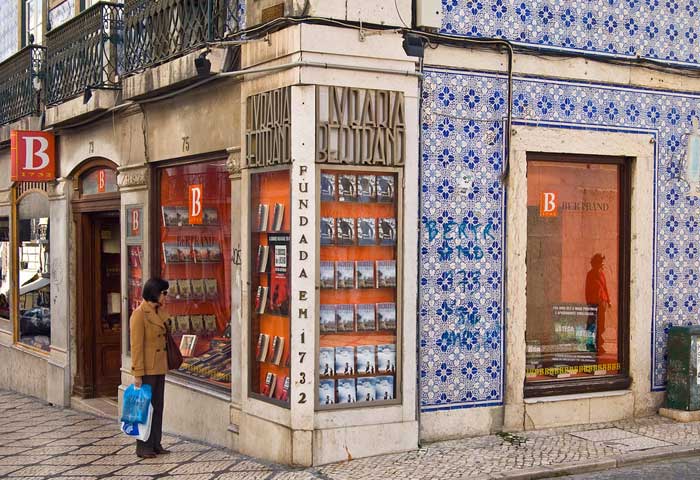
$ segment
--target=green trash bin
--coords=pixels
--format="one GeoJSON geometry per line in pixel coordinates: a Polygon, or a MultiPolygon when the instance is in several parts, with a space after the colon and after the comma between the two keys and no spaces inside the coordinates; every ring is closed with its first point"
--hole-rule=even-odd
{"type": "Polygon", "coordinates": [[[675,326],[670,328],[667,347],[668,356],[667,379],[667,393],[666,404],[667,408],[688,411],[700,410],[700,373],[698,369],[700,362],[700,326],[675,326]]]}

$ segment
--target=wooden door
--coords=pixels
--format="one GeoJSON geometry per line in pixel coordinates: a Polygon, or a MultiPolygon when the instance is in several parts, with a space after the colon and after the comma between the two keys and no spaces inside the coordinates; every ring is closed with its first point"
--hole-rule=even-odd
{"type": "Polygon", "coordinates": [[[120,227],[118,214],[102,214],[93,216],[92,235],[92,242],[94,265],[94,281],[91,289],[92,303],[94,340],[93,353],[93,383],[95,396],[116,397],[120,382],[121,350],[121,302],[120,257],[120,227]]]}

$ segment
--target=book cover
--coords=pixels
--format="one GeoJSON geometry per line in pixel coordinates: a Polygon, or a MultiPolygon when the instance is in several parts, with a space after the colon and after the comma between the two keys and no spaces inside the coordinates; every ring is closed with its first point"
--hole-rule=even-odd
{"type": "Polygon", "coordinates": [[[289,376],[284,376],[280,386],[282,387],[281,392],[279,389],[280,383],[279,381],[276,389],[275,396],[277,399],[288,403],[289,398],[289,394],[291,385],[291,381],[289,376]]]}
{"type": "Polygon", "coordinates": [[[376,365],[375,361],[376,347],[373,345],[356,346],[357,357],[356,360],[356,374],[372,374],[376,373],[376,365]]]}
{"type": "Polygon", "coordinates": [[[215,315],[204,315],[203,317],[204,327],[206,332],[210,334],[216,333],[218,329],[217,323],[215,315]]]}
{"type": "Polygon", "coordinates": [[[380,245],[396,245],[396,220],[393,218],[381,218],[378,222],[378,237],[380,245]]]}
{"type": "Polygon", "coordinates": [[[335,375],[354,375],[355,369],[354,347],[350,346],[346,346],[342,347],[335,347],[335,375]]]}
{"type": "Polygon", "coordinates": [[[220,262],[222,258],[220,245],[215,243],[210,244],[193,244],[194,259],[195,263],[216,263],[220,262]]]}
{"type": "Polygon", "coordinates": [[[183,335],[181,339],[180,346],[180,351],[183,357],[190,357],[193,355],[195,348],[197,336],[195,335],[183,335]]]}
{"type": "Polygon", "coordinates": [[[190,318],[191,325],[193,333],[194,332],[200,334],[205,332],[204,322],[203,317],[202,315],[191,315],[190,318]]]}
{"type": "Polygon", "coordinates": [[[379,326],[379,330],[392,330],[396,328],[396,307],[395,303],[377,303],[377,314],[379,326]]]}
{"type": "Polygon", "coordinates": [[[320,376],[324,377],[333,376],[335,371],[334,369],[335,365],[335,351],[333,347],[321,347],[319,350],[319,362],[320,376]]]}
{"type": "Polygon", "coordinates": [[[335,381],[332,379],[324,379],[319,381],[319,403],[322,405],[329,405],[335,403],[335,381]]]}
{"type": "Polygon", "coordinates": [[[320,333],[332,333],[337,331],[336,324],[336,319],[335,317],[336,313],[335,309],[335,305],[327,304],[320,304],[320,333]]]}
{"type": "Polygon", "coordinates": [[[365,246],[371,246],[376,244],[376,219],[367,217],[357,218],[357,237],[358,245],[365,246]]]}
{"type": "Polygon", "coordinates": [[[355,218],[337,218],[336,221],[336,243],[339,245],[354,245],[355,241],[355,218]]]}
{"type": "Polygon", "coordinates": [[[171,206],[163,206],[162,211],[163,225],[166,227],[174,227],[182,225],[182,218],[179,218],[178,215],[177,207],[171,206]]]}
{"type": "Polygon", "coordinates": [[[256,360],[259,362],[263,362],[267,358],[269,347],[269,342],[270,338],[269,335],[260,332],[256,349],[256,360]]]}
{"type": "Polygon", "coordinates": [[[276,382],[274,393],[274,398],[284,401],[288,401],[288,396],[290,381],[288,376],[278,376],[276,382]]]}
{"type": "Polygon", "coordinates": [[[189,317],[188,315],[177,315],[175,321],[176,329],[175,329],[177,333],[185,334],[189,332],[190,328],[189,317]]]}
{"type": "Polygon", "coordinates": [[[180,279],[176,282],[178,283],[179,299],[186,300],[192,298],[192,292],[191,281],[188,279],[180,279]]]}
{"type": "Polygon", "coordinates": [[[342,202],[353,201],[357,201],[356,176],[354,175],[344,174],[340,174],[337,179],[338,185],[338,200],[342,202]]]}
{"type": "Polygon", "coordinates": [[[279,336],[275,336],[272,343],[272,347],[270,350],[269,359],[268,361],[273,364],[278,365],[281,363],[282,357],[284,351],[285,341],[284,337],[279,336]]]}
{"type": "Polygon", "coordinates": [[[269,253],[269,246],[265,245],[259,245],[258,249],[257,258],[257,271],[260,273],[265,273],[267,270],[268,259],[269,253]]]}
{"type": "Polygon", "coordinates": [[[335,267],[334,262],[330,261],[320,261],[320,272],[319,276],[320,288],[332,289],[335,288],[335,267]]]}
{"type": "Polygon", "coordinates": [[[357,323],[357,331],[372,331],[376,330],[375,305],[373,304],[358,304],[357,307],[356,317],[357,323]]]}
{"type": "Polygon", "coordinates": [[[261,232],[266,232],[267,230],[269,211],[269,206],[266,204],[259,204],[258,208],[258,212],[256,220],[256,231],[261,232]]]}
{"type": "Polygon", "coordinates": [[[290,236],[287,234],[269,236],[270,249],[273,253],[273,260],[272,271],[270,279],[270,304],[269,308],[272,313],[286,316],[289,312],[289,293],[288,270],[288,245],[290,236]]]}
{"type": "Polygon", "coordinates": [[[394,373],[396,369],[396,345],[392,344],[377,345],[377,373],[394,373]]]}
{"type": "Polygon", "coordinates": [[[356,401],[355,380],[354,378],[349,378],[347,379],[339,379],[337,383],[338,385],[338,403],[353,403],[356,401]]]}
{"type": "Polygon", "coordinates": [[[394,399],[394,376],[379,376],[375,377],[376,381],[375,386],[376,391],[375,400],[390,400],[394,399]]]}
{"type": "Polygon", "coordinates": [[[129,247],[129,263],[131,267],[137,269],[142,267],[142,252],[141,247],[135,246],[137,247],[129,247]]]}
{"type": "Polygon", "coordinates": [[[364,378],[358,378],[356,382],[357,402],[367,402],[374,401],[376,397],[376,379],[373,377],[366,377],[364,378]]]}
{"type": "Polygon", "coordinates": [[[363,202],[372,202],[376,200],[376,177],[373,175],[359,175],[357,178],[357,193],[358,201],[363,202]]]}
{"type": "Polygon", "coordinates": [[[193,299],[202,300],[206,298],[205,288],[203,279],[191,279],[191,298],[193,299]]]}
{"type": "Polygon", "coordinates": [[[350,261],[340,261],[336,263],[335,269],[336,271],[336,288],[354,288],[355,284],[354,277],[354,262],[350,261]]]}
{"type": "Polygon", "coordinates": [[[206,299],[218,299],[218,281],[214,278],[204,279],[205,288],[206,292],[206,299]]]}
{"type": "Polygon", "coordinates": [[[273,397],[276,386],[277,376],[271,372],[267,372],[263,389],[261,393],[269,398],[273,397]]]}
{"type": "Polygon", "coordinates": [[[376,191],[377,201],[381,202],[390,203],[394,201],[395,185],[395,177],[392,175],[388,175],[384,176],[376,176],[376,191]]]}
{"type": "Polygon", "coordinates": [[[187,245],[179,245],[175,243],[162,243],[164,263],[168,264],[189,263],[192,261],[191,248],[187,245]]]}
{"type": "Polygon", "coordinates": [[[375,279],[374,262],[370,261],[357,261],[355,265],[356,273],[356,288],[375,288],[375,279]]]}
{"type": "Polygon", "coordinates": [[[275,203],[274,208],[271,229],[272,232],[279,232],[282,228],[284,217],[285,206],[281,203],[275,203]]]}
{"type": "Polygon", "coordinates": [[[338,332],[350,332],[354,331],[354,305],[350,304],[341,304],[335,306],[336,328],[338,332]]]}
{"type": "Polygon", "coordinates": [[[179,295],[178,284],[177,285],[178,280],[174,279],[168,281],[169,285],[168,290],[168,297],[169,297],[173,299],[178,299],[179,295]]]}
{"type": "Polygon", "coordinates": [[[321,193],[320,191],[322,201],[335,201],[336,185],[336,174],[322,173],[321,176],[321,193]]]}
{"type": "Polygon", "coordinates": [[[204,208],[202,216],[202,225],[219,225],[218,209],[214,208],[204,208]]]}
{"type": "Polygon", "coordinates": [[[256,294],[255,307],[255,313],[260,314],[264,314],[266,310],[268,293],[268,287],[264,286],[258,286],[256,294]]]}
{"type": "Polygon", "coordinates": [[[396,261],[395,260],[379,260],[376,262],[377,278],[377,288],[397,287],[396,261]]]}
{"type": "Polygon", "coordinates": [[[335,218],[331,217],[322,217],[320,220],[320,241],[321,245],[333,245],[335,242],[335,218]]]}

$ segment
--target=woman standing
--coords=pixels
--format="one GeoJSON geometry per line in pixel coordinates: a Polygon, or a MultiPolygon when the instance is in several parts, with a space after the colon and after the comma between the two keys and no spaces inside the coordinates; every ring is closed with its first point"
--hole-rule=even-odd
{"type": "Polygon", "coordinates": [[[130,333],[132,360],[132,371],[135,387],[140,388],[143,383],[150,385],[152,389],[152,399],[153,413],[150,437],[145,441],[137,441],[136,454],[142,458],[153,458],[158,454],[166,454],[170,452],[161,446],[164,398],[165,375],[168,369],[168,365],[166,349],[166,323],[170,315],[163,309],[169,285],[168,281],[155,277],[147,281],[143,289],[143,302],[133,313],[130,320],[130,333]]]}

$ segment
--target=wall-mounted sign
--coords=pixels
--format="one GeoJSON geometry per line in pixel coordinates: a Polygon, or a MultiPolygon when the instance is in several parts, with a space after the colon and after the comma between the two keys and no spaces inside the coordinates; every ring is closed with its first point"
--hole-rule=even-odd
{"type": "Polygon", "coordinates": [[[98,193],[105,193],[106,189],[106,174],[105,170],[99,170],[97,176],[97,189],[98,193]]]}
{"type": "Polygon", "coordinates": [[[401,166],[405,164],[406,147],[405,128],[405,104],[403,92],[384,90],[372,90],[346,87],[316,86],[316,162],[321,163],[383,166],[401,166]]]}
{"type": "Polygon", "coordinates": [[[693,132],[689,135],[685,165],[685,179],[689,185],[691,195],[700,195],[700,131],[698,127],[698,120],[694,118],[693,121],[693,132]]]}
{"type": "Polygon", "coordinates": [[[138,206],[132,207],[127,207],[126,211],[127,231],[127,241],[132,240],[140,240],[142,233],[142,207],[138,206]]]}
{"type": "Polygon", "coordinates": [[[203,209],[202,205],[203,189],[203,184],[189,185],[189,196],[188,211],[189,223],[193,225],[198,225],[203,223],[203,209]]]}
{"type": "Polygon", "coordinates": [[[11,180],[16,182],[25,181],[50,181],[56,178],[55,138],[52,133],[37,131],[26,131],[12,130],[11,135],[11,180]]]}
{"type": "Polygon", "coordinates": [[[555,192],[541,192],[540,197],[540,217],[555,217],[558,215],[557,196],[555,192]]]}
{"type": "Polygon", "coordinates": [[[251,167],[264,167],[291,163],[290,137],[291,131],[291,91],[289,87],[262,93],[247,98],[246,134],[246,166],[251,167]]]}

